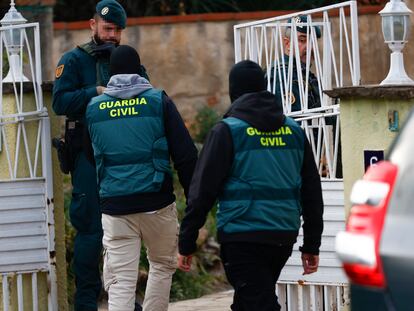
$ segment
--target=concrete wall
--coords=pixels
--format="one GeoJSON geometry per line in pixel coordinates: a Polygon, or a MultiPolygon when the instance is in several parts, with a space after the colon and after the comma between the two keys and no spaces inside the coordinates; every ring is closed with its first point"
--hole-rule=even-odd
{"type": "MultiPolygon", "coordinates": [[[[204,105],[215,106],[221,113],[229,106],[227,76],[234,61],[233,25],[244,21],[220,21],[218,22],[194,22],[129,26],[124,33],[122,42],[136,47],[139,51],[143,63],[147,68],[152,82],[156,87],[164,88],[176,103],[185,120],[190,123],[196,111],[204,105]]],[[[379,83],[385,77],[388,69],[389,57],[388,49],[383,42],[380,17],[372,14],[359,16],[362,83],[367,84],[379,83]]],[[[70,50],[77,44],[87,41],[90,35],[90,29],[79,30],[55,30],[54,36],[53,57],[46,60],[48,66],[55,66],[63,52],[70,50]]],[[[408,72],[414,72],[414,63],[407,64],[408,72]]],[[[406,60],[414,53],[414,49],[407,49],[411,54],[406,55],[406,60]]]]}
{"type": "MultiPolygon", "coordinates": [[[[222,21],[180,22],[164,24],[147,24],[135,26],[129,26],[124,33],[122,42],[134,46],[139,50],[143,63],[147,67],[152,83],[157,87],[164,88],[174,100],[187,123],[191,122],[197,110],[204,105],[216,107],[222,113],[229,104],[227,79],[229,70],[234,62],[233,25],[245,22],[240,20],[222,21]]],[[[384,79],[389,67],[389,50],[383,41],[380,18],[377,14],[369,14],[359,16],[360,48],[361,62],[362,84],[373,84],[378,83],[384,79]]],[[[90,30],[85,28],[78,30],[59,30],[55,29],[53,47],[53,56],[45,60],[47,66],[55,66],[63,52],[71,49],[77,44],[87,41],[90,35],[90,30]]],[[[414,35],[413,33],[405,50],[406,68],[409,74],[414,75],[414,62],[409,62],[414,56],[414,35]]],[[[407,0],[408,6],[414,8],[414,0],[407,0]]],[[[382,7],[376,7],[375,13],[382,7]]]]}
{"type": "MultiPolygon", "coordinates": [[[[190,123],[197,110],[205,105],[215,106],[220,112],[224,112],[229,103],[227,78],[229,70],[234,62],[233,41],[233,22],[213,22],[203,23],[186,23],[159,25],[134,26],[127,28],[123,35],[122,42],[138,48],[142,62],[146,67],[153,85],[157,87],[165,89],[168,95],[172,97],[187,123],[190,123]]],[[[55,66],[63,52],[71,49],[77,44],[87,41],[90,35],[90,30],[80,30],[76,31],[55,31],[53,58],[48,59],[48,66],[55,66]]]]}
{"type": "Polygon", "coordinates": [[[345,209],[347,214],[349,212],[351,205],[349,200],[353,184],[364,175],[364,150],[384,150],[386,154],[389,150],[391,143],[398,133],[390,131],[388,127],[388,112],[394,110],[398,112],[399,116],[399,124],[400,128],[414,106],[414,98],[399,98],[402,92],[402,89],[388,89],[386,96],[390,93],[393,98],[380,98],[373,96],[361,96],[357,94],[350,98],[346,98],[341,101],[341,124],[342,158],[344,170],[345,209]]]}

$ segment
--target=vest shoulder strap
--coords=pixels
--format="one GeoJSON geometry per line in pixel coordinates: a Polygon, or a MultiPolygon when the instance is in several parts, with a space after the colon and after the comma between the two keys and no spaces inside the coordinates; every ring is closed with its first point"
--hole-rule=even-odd
{"type": "Polygon", "coordinates": [[[78,44],[78,48],[85,52],[93,57],[95,57],[94,52],[92,45],[92,44],[91,40],[90,42],[79,45],[78,44]]]}

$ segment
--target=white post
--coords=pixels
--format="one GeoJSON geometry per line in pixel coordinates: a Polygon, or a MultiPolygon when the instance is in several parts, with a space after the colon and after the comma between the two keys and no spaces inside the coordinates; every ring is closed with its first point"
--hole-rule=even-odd
{"type": "Polygon", "coordinates": [[[2,277],[2,286],[3,304],[3,310],[5,311],[9,311],[9,291],[8,278],[7,274],[3,274],[2,277]]]}
{"type": "Polygon", "coordinates": [[[250,41],[249,43],[250,47],[249,51],[250,51],[249,59],[257,63],[259,63],[258,58],[259,57],[258,53],[259,47],[258,48],[257,32],[255,27],[253,26],[251,27],[250,28],[250,41]]]}
{"type": "Polygon", "coordinates": [[[350,5],[351,25],[352,50],[353,57],[353,70],[354,76],[353,74],[352,80],[353,86],[357,86],[360,85],[360,81],[361,79],[360,74],[360,70],[359,47],[359,43],[358,24],[358,20],[357,1],[352,1],[350,5]]]}
{"type": "Polygon", "coordinates": [[[22,274],[18,274],[17,277],[17,289],[18,307],[18,311],[24,311],[23,291],[23,285],[22,274]]]}
{"type": "Polygon", "coordinates": [[[33,311],[38,311],[38,296],[37,279],[37,273],[35,272],[33,273],[32,274],[32,295],[33,311]]]}
{"type": "Polygon", "coordinates": [[[234,39],[235,57],[235,63],[237,63],[241,61],[241,40],[240,35],[241,37],[240,31],[241,33],[240,29],[235,26],[234,27],[234,39]]]}
{"type": "MultiPolygon", "coordinates": [[[[327,16],[326,12],[324,12],[323,31],[323,59],[322,78],[323,90],[328,90],[332,88],[332,62],[330,38],[329,34],[331,33],[330,25],[331,25],[327,16]]],[[[323,98],[322,106],[328,106],[330,103],[330,97],[323,93],[322,100],[323,98]]]]}
{"type": "Polygon", "coordinates": [[[51,150],[51,144],[50,121],[45,108],[41,120],[42,124],[42,163],[43,177],[45,178],[46,192],[47,212],[48,234],[49,271],[48,276],[48,282],[49,290],[48,301],[49,311],[58,311],[57,292],[56,260],[55,247],[55,224],[54,219],[53,188],[53,178],[51,150]]]}

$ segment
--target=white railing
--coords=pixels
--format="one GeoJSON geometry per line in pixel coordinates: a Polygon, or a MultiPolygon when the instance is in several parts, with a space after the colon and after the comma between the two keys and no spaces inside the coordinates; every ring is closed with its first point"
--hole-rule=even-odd
{"type": "Polygon", "coordinates": [[[17,310],[22,311],[28,310],[32,310],[36,311],[39,310],[38,295],[38,272],[28,272],[24,273],[19,273],[15,275],[11,275],[3,274],[1,283],[2,289],[3,299],[2,303],[3,311],[7,311],[11,310],[9,304],[11,296],[10,291],[17,292],[17,310]],[[32,298],[31,303],[31,307],[25,305],[23,285],[23,280],[26,276],[30,278],[31,296],[32,298]],[[15,281],[15,288],[10,288],[10,282],[15,281]]]}
{"type": "Polygon", "coordinates": [[[339,105],[333,105],[325,108],[323,111],[299,115],[295,115],[295,120],[300,123],[305,132],[310,143],[319,173],[323,180],[327,179],[331,180],[335,179],[342,178],[342,162],[340,156],[340,118],[339,105]]]}
{"type": "Polygon", "coordinates": [[[53,204],[53,189],[50,124],[48,113],[43,104],[39,23],[0,27],[0,68],[4,69],[6,60],[10,67],[16,64],[16,54],[20,55],[19,68],[10,71],[11,79],[6,85],[3,76],[0,72],[0,164],[2,168],[0,176],[0,245],[0,276],[2,283],[3,310],[12,309],[10,291],[16,285],[18,310],[28,310],[28,306],[23,307],[24,295],[32,295],[32,309],[38,311],[40,298],[37,285],[37,273],[47,272],[47,284],[48,296],[47,300],[48,310],[58,310],[57,301],[57,287],[55,257],[55,236],[53,204]],[[18,32],[21,44],[11,50],[5,38],[12,31],[18,32]],[[22,282],[27,276],[32,278],[32,290],[28,293],[22,282]],[[22,244],[17,249],[12,242],[20,239],[32,239],[32,243],[22,244]],[[32,200],[27,188],[27,184],[34,185],[37,200],[32,200]],[[45,230],[37,232],[42,221],[45,230]],[[27,214],[34,215],[34,219],[27,219],[27,214]],[[20,77],[24,75],[29,79],[25,82],[20,77]],[[39,255],[43,249],[39,245],[43,245],[45,254],[39,255]],[[40,206],[37,202],[43,202],[40,206]]]}
{"type": "MultiPolygon", "coordinates": [[[[39,27],[38,23],[0,27],[0,67],[4,68],[4,58],[10,64],[12,60],[11,54],[16,53],[11,51],[6,41],[6,37],[9,31],[19,31],[20,45],[18,52],[22,66],[17,70],[18,76],[23,76],[23,68],[27,67],[30,82],[25,82],[15,77],[16,71],[10,70],[12,81],[11,85],[14,101],[5,103],[5,96],[0,99],[0,150],[5,154],[1,159],[7,163],[8,176],[0,179],[5,180],[13,180],[29,178],[45,178],[47,163],[47,152],[42,147],[43,143],[45,148],[50,148],[50,140],[42,142],[44,128],[49,126],[48,114],[43,105],[41,68],[39,27]],[[33,92],[27,93],[23,91],[27,84],[31,84],[33,92]],[[36,137],[33,137],[32,131],[36,133],[36,137]],[[31,131],[31,137],[27,134],[31,131]]],[[[3,77],[0,75],[0,92],[3,96],[3,77]]]]}
{"type": "Polygon", "coordinates": [[[242,24],[234,26],[235,58],[236,63],[247,58],[256,62],[266,71],[269,92],[278,93],[286,114],[301,122],[311,143],[316,163],[322,178],[333,179],[341,177],[339,153],[339,114],[340,110],[339,101],[334,101],[322,92],[337,87],[360,85],[360,74],[357,1],[348,1],[337,4],[315,9],[242,24]],[[303,54],[300,48],[297,27],[302,27],[306,32],[306,47],[303,54]],[[318,40],[315,26],[319,28],[322,37],[318,40]],[[298,16],[306,16],[306,23],[301,22],[298,16]],[[316,99],[310,104],[310,95],[316,99]],[[311,78],[317,80],[311,85],[311,78]],[[285,45],[289,41],[289,50],[285,45]],[[295,109],[291,108],[295,102],[295,109]]]}
{"type": "Polygon", "coordinates": [[[298,311],[314,311],[325,310],[329,311],[338,310],[336,311],[344,310],[347,305],[349,305],[349,300],[348,289],[345,284],[338,286],[339,285],[334,286],[319,284],[308,284],[304,285],[292,283],[277,283],[276,292],[278,296],[278,300],[281,307],[281,311],[287,311],[291,310],[298,311]]]}
{"type": "MultiPolygon", "coordinates": [[[[355,0],[320,8],[238,25],[234,26],[235,48],[235,62],[245,59],[253,60],[266,69],[269,77],[271,68],[275,69],[281,66],[289,65],[289,77],[292,77],[293,67],[293,60],[295,63],[298,77],[302,77],[302,81],[308,81],[312,60],[315,67],[315,72],[322,90],[331,89],[332,85],[339,87],[348,84],[356,86],[360,83],[359,45],[358,34],[358,27],[357,4],[355,0]],[[307,55],[305,78],[302,73],[298,47],[297,28],[294,26],[306,26],[308,40],[306,57],[307,55]],[[287,26],[291,29],[290,40],[292,44],[289,54],[289,64],[284,63],[283,56],[285,52],[283,42],[287,26]],[[318,41],[314,25],[318,26],[322,33],[322,46],[318,41]],[[301,23],[296,20],[296,16],[307,16],[307,23],[301,23]]],[[[306,85],[299,90],[305,96],[306,85]]],[[[289,82],[288,76],[283,82],[289,82]]]]}

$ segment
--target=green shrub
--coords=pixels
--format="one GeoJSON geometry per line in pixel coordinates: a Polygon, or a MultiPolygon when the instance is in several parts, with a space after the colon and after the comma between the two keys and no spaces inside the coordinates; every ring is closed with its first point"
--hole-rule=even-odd
{"type": "Polygon", "coordinates": [[[202,107],[197,113],[195,117],[195,122],[191,125],[190,130],[192,134],[194,142],[199,143],[204,143],[208,133],[210,130],[221,118],[220,116],[214,109],[207,106],[202,107]]]}

